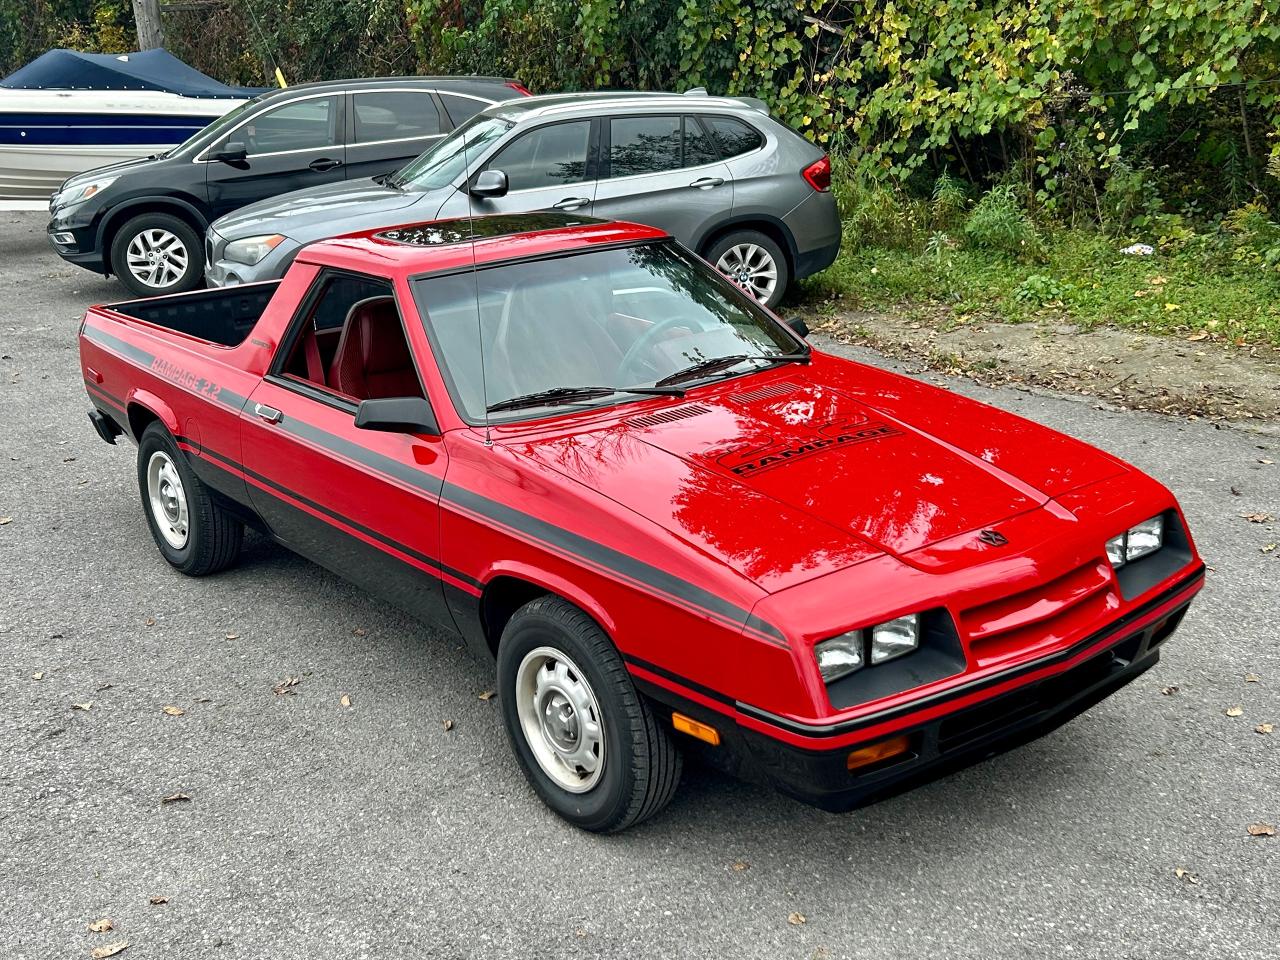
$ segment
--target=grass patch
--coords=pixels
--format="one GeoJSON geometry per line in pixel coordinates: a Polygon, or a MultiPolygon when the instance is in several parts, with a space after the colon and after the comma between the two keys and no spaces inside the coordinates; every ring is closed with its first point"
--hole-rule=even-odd
{"type": "Polygon", "coordinates": [[[801,283],[802,298],[810,304],[835,297],[851,308],[869,309],[945,306],[957,320],[980,319],[1011,322],[1045,319],[1067,320],[1085,327],[1107,325],[1157,334],[1191,336],[1206,332],[1216,338],[1243,343],[1262,342],[1280,346],[1280,276],[1274,271],[1196,246],[1175,253],[1163,248],[1153,256],[1125,256],[1118,251],[1127,244],[1087,230],[1057,230],[1040,237],[1035,256],[1020,260],[994,249],[961,246],[945,234],[933,234],[920,250],[896,246],[864,245],[849,237],[841,256],[828,270],[801,283]]]}

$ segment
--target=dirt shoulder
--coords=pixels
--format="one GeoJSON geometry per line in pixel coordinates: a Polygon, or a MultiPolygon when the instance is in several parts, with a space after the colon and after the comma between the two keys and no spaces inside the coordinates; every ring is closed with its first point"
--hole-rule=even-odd
{"type": "Polygon", "coordinates": [[[957,323],[945,315],[932,316],[916,311],[896,313],[840,310],[809,317],[812,327],[839,341],[864,345],[898,358],[915,361],[950,374],[960,374],[989,385],[1020,384],[1097,397],[1114,405],[1175,415],[1199,416],[1280,430],[1280,350],[1262,345],[1237,346],[1209,340],[1184,340],[1106,328],[1083,329],[1067,323],[957,323]]]}

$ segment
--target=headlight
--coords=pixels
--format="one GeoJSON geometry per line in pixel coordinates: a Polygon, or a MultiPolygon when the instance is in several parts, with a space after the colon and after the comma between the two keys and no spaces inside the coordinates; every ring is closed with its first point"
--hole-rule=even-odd
{"type": "Polygon", "coordinates": [[[829,683],[861,668],[864,664],[863,649],[864,644],[863,631],[855,630],[821,642],[815,645],[815,652],[820,672],[825,682],[829,683]]]}
{"type": "Polygon", "coordinates": [[[1162,547],[1164,528],[1163,516],[1157,516],[1136,525],[1125,532],[1107,541],[1106,548],[1108,559],[1113,567],[1117,569],[1127,563],[1156,552],[1162,547]]]}
{"type": "Polygon", "coordinates": [[[913,651],[919,646],[919,618],[917,614],[910,614],[873,627],[871,633],[871,649],[870,660],[872,664],[878,664],[913,651]]]}
{"type": "Polygon", "coordinates": [[[67,207],[83,202],[104,190],[118,179],[117,177],[105,177],[81,183],[59,192],[51,206],[57,208],[67,207]]]}
{"type": "Polygon", "coordinates": [[[251,265],[257,264],[286,238],[281,235],[268,235],[243,238],[229,243],[224,252],[225,258],[242,264],[251,265]]]}

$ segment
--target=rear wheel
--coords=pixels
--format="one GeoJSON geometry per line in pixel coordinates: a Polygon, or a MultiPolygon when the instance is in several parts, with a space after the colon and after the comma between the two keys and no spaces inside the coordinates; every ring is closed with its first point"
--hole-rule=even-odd
{"type": "Polygon", "coordinates": [[[129,220],[115,233],[110,250],[111,269],[130,292],[143,297],[174,293],[195,289],[202,283],[204,261],[200,236],[187,222],[169,213],[145,213],[129,220]]]}
{"type": "Polygon", "coordinates": [[[243,524],[217,503],[203,483],[194,475],[172,437],[160,421],[155,421],[145,429],[139,441],[137,470],[143,507],[153,537],[164,558],[179,571],[190,576],[200,576],[217,572],[231,566],[237,560],[243,536],[243,524]]]}
{"type": "Polygon", "coordinates": [[[547,805],[567,821],[589,831],[605,833],[623,830],[659,812],[673,797],[680,778],[681,755],[637,691],[616,648],[591,617],[561,598],[546,596],[533,600],[512,615],[499,644],[497,671],[500,703],[509,740],[529,782],[547,805]]]}
{"type": "Polygon", "coordinates": [[[784,253],[775,241],[758,231],[742,230],[725,235],[708,248],[706,258],[722,273],[740,286],[756,299],[770,308],[776,307],[781,301],[790,281],[789,269],[784,253]]]}

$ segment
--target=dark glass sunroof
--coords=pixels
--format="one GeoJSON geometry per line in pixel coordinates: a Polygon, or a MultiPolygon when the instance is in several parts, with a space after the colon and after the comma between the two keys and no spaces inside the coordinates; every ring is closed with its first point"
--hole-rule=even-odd
{"type": "Polygon", "coordinates": [[[382,231],[374,235],[378,238],[409,245],[426,246],[444,245],[465,242],[471,239],[486,239],[509,235],[606,223],[602,220],[547,211],[529,213],[488,215],[471,218],[464,217],[437,221],[382,231]]]}

